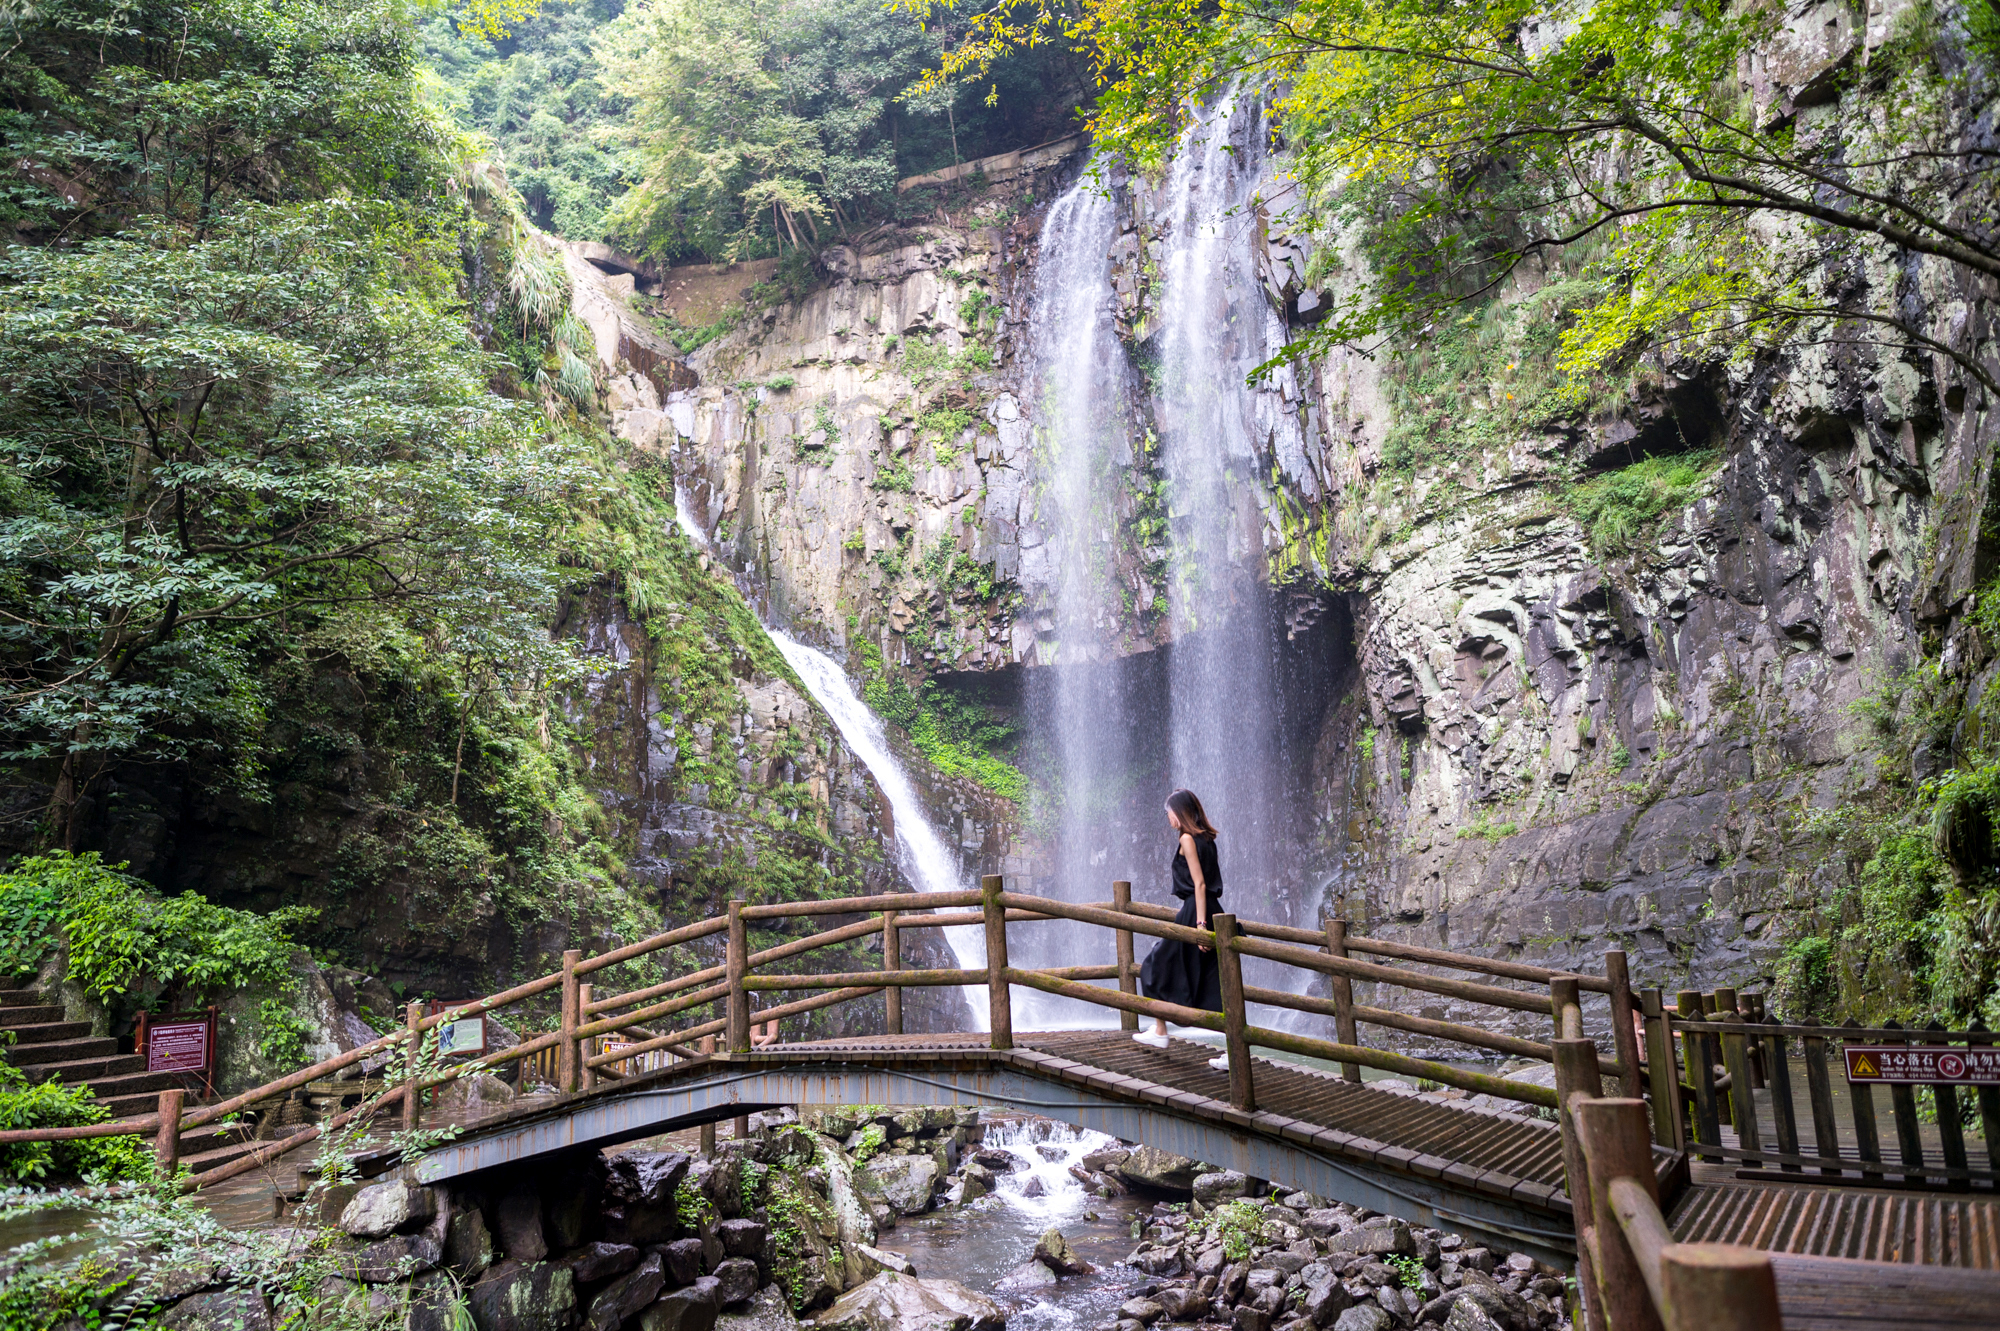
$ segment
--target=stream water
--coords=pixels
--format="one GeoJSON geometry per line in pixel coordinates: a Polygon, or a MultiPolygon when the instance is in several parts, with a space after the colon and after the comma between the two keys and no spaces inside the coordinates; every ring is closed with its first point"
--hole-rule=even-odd
{"type": "Polygon", "coordinates": [[[1115,1308],[1148,1278],[1134,1268],[1118,1265],[1132,1250],[1131,1222],[1150,1211],[1150,1203],[1131,1198],[1100,1199],[1088,1194],[1067,1172],[1082,1156],[1115,1144],[1110,1136],[1046,1119],[1025,1117],[988,1122],[984,1145],[1009,1151],[1019,1163],[1015,1172],[998,1175],[998,1191],[957,1210],[906,1218],[879,1238],[879,1246],[909,1256],[919,1276],[949,1278],[1000,1301],[1007,1310],[1009,1331],[1062,1331],[1105,1324],[1114,1319],[1115,1308]],[[1003,1279],[1032,1258],[1038,1238],[1049,1228],[1057,1228],[1096,1270],[1041,1289],[1002,1288],[1003,1279]]]}

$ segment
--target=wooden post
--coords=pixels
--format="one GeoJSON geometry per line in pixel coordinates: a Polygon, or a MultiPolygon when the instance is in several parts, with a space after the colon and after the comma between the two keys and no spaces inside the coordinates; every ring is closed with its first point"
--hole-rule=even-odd
{"type": "Polygon", "coordinates": [[[1579,978],[1573,975],[1556,975],[1550,979],[1551,1011],[1555,1026],[1555,1037],[1559,1039],[1583,1039],[1579,978]]]}
{"type": "Polygon", "coordinates": [[[1629,1178],[1641,1186],[1657,1208],[1658,1196],[1643,1101],[1635,1098],[1577,1099],[1574,1104],[1576,1126],[1586,1164],[1593,1236],[1578,1249],[1591,1248],[1601,1314],[1612,1331],[1662,1331],[1663,1325],[1644,1280],[1642,1269],[1609,1198],[1611,1181],[1629,1178]]]}
{"type": "Polygon", "coordinates": [[[1255,1101],[1249,1047],[1245,1033],[1247,1024],[1240,954],[1236,951],[1237,921],[1233,912],[1210,915],[1210,923],[1214,931],[1224,1019],[1224,1030],[1229,1068],[1230,1093],[1232,1106],[1243,1112],[1255,1112],[1255,1101]]]}
{"type": "MultiPolygon", "coordinates": [[[[1339,1043],[1358,1047],[1351,979],[1345,975],[1329,976],[1331,993],[1335,1006],[1336,1038],[1339,1043]]],[[[1348,955],[1346,940],[1347,921],[1329,916],[1325,922],[1326,942],[1325,951],[1333,957],[1346,959],[1348,955]]],[[[1343,1079],[1354,1085],[1363,1082],[1359,1064],[1346,1063],[1341,1065],[1343,1079]]]]}
{"type": "MultiPolygon", "coordinates": [[[[1739,1146],[1746,1151],[1757,1151],[1762,1145],[1757,1117],[1748,1050],[1748,1039],[1740,1033],[1726,1033],[1721,1036],[1724,1066],[1731,1080],[1730,1093],[1731,1117],[1738,1136],[1739,1146]]],[[[1741,1023],[1747,1021],[1747,1015],[1740,1010],[1738,996],[1733,988],[1719,987],[1715,992],[1718,1020],[1730,1023],[1741,1023]]],[[[1752,1160],[1752,1164],[1761,1164],[1762,1160],[1752,1160]]]]}
{"type": "Polygon", "coordinates": [[[747,927],[742,915],[744,901],[732,899],[727,905],[727,922],[725,972],[727,986],[725,1038],[728,1052],[732,1054],[747,1053],[751,1046],[749,996],[744,984],[748,971],[747,927]]]}
{"type": "Polygon", "coordinates": [[[563,952],[562,967],[560,1037],[558,1048],[558,1087],[564,1093],[576,1093],[581,1087],[581,1051],[576,1032],[582,1023],[580,982],[575,969],[582,958],[581,950],[571,949],[563,952]]]}
{"type": "MultiPolygon", "coordinates": [[[[2000,1173],[2000,1089],[1990,1085],[1978,1087],[1977,1100],[1989,1165],[1996,1173],[2000,1173]]],[[[1993,1041],[1983,1023],[1975,1020],[1968,1029],[1971,1034],[1970,1044],[1975,1047],[1990,1047],[1993,1041]]]]}
{"type": "MultiPolygon", "coordinates": [[[[1907,1168],[1903,1177],[1907,1182],[1924,1183],[1928,1177],[1923,1171],[1923,1151],[1915,1098],[1914,1087],[1906,1084],[1893,1084],[1888,1088],[1897,1137],[1900,1160],[1907,1168]]],[[[1901,1024],[1892,1019],[1884,1023],[1885,1028],[1897,1029],[1901,1024]]],[[[1909,1043],[1892,1037],[1887,1043],[1909,1043]]]]}
{"type": "Polygon", "coordinates": [[[1004,879],[998,875],[985,875],[981,880],[989,991],[990,1047],[997,1050],[1012,1049],[1010,986],[1006,974],[1008,964],[1005,910],[1001,900],[1004,879]]]}
{"type": "MultiPolygon", "coordinates": [[[[1752,1089],[1768,1089],[1770,1080],[1765,1049],[1761,1038],[1752,1036],[1746,1042],[1752,1089]]],[[[1765,996],[1757,992],[1745,992],[1739,996],[1739,1010],[1744,1021],[1761,1025],[1766,1021],[1765,996]]]]}
{"type": "Polygon", "coordinates": [[[184,1088],[174,1087],[159,1091],[157,1102],[158,1123],[154,1146],[155,1159],[161,1178],[171,1178],[178,1168],[180,1156],[180,1121],[185,1094],[184,1088]]]}
{"type": "Polygon", "coordinates": [[[1653,1103],[1654,1138],[1656,1143],[1676,1150],[1684,1149],[1679,1081],[1671,1035],[1664,1013],[1663,996],[1658,988],[1648,988],[1641,993],[1641,1008],[1646,1026],[1647,1063],[1653,1103]]]}
{"type": "Polygon", "coordinates": [[[408,1053],[402,1117],[404,1132],[414,1131],[420,1126],[422,1094],[419,1054],[422,1047],[422,1034],[420,1030],[422,1003],[414,1000],[406,1005],[406,1024],[408,1053]]]}
{"type": "MultiPolygon", "coordinates": [[[[1858,1157],[1863,1163],[1878,1163],[1882,1160],[1872,1083],[1852,1083],[1849,1087],[1850,1109],[1855,1129],[1858,1157]]],[[[1864,1180],[1880,1180],[1884,1176],[1878,1171],[1872,1171],[1864,1167],[1862,1173],[1864,1180]]],[[[1854,1042],[1850,1035],[1843,1033],[1843,1049],[1839,1066],[1845,1067],[1844,1045],[1854,1042]]],[[[1851,1028],[1856,1024],[1851,1021],[1845,1024],[1851,1028]]]]}
{"type": "MultiPolygon", "coordinates": [[[[700,1125],[698,1132],[698,1149],[705,1156],[713,1157],[716,1146],[716,1134],[715,1123],[711,1120],[700,1125]]],[[[699,1048],[702,1055],[711,1057],[716,1051],[716,1037],[711,1034],[702,1037],[699,1048]]]]}
{"type": "MultiPolygon", "coordinates": [[[[900,931],[897,923],[898,911],[885,911],[883,917],[883,971],[890,972],[900,971],[900,931]]],[[[885,1027],[887,1035],[900,1036],[903,1032],[902,987],[893,985],[885,989],[885,1027]]]]}
{"type": "Polygon", "coordinates": [[[1588,1170],[1571,1105],[1577,1097],[1595,1099],[1602,1093],[1596,1046],[1592,1040],[1559,1036],[1552,1042],[1562,1156],[1575,1231],[1579,1238],[1576,1273],[1583,1306],[1583,1331],[1624,1331],[1607,1323],[1595,1279],[1588,1234],[1593,1224],[1588,1170]]]}
{"type": "Polygon", "coordinates": [[[1772,1267],[1768,1253],[1736,1245],[1704,1244],[1670,1244],[1661,1251],[1661,1273],[1668,1331],[1772,1331],[1783,1326],[1772,1267]]]}
{"type": "MultiPolygon", "coordinates": [[[[599,1037],[592,1037],[582,1042],[578,1055],[579,1089],[586,1092],[594,1089],[596,1084],[596,1071],[590,1065],[589,1059],[599,1050],[599,1037]]],[[[583,1020],[592,1001],[593,985],[589,983],[581,983],[578,987],[579,1019],[583,1020]]]]}
{"type": "MultiPolygon", "coordinates": [[[[748,974],[747,924],[741,913],[746,903],[739,899],[728,901],[725,968],[728,991],[726,1001],[726,1041],[730,1055],[748,1054],[751,1046],[749,995],[743,984],[748,974]]],[[[733,1121],[733,1137],[740,1142],[749,1136],[749,1115],[737,1115],[733,1121]]]]}
{"type": "MultiPolygon", "coordinates": [[[[1788,1040],[1783,1034],[1775,1033],[1761,1038],[1765,1080],[1772,1106],[1777,1149],[1785,1154],[1799,1154],[1799,1145],[1793,1088],[1790,1074],[1788,1040]]],[[[1758,1005],[1760,1020],[1769,1025],[1781,1025],[1775,1017],[1764,1017],[1760,994],[1758,1005]]],[[[1787,1163],[1782,1166],[1784,1172],[1801,1173],[1801,1165],[1787,1163]]]]}
{"type": "MultiPolygon", "coordinates": [[[[1956,1087],[1940,1083],[1932,1086],[1943,1163],[1948,1169],[1963,1170],[1968,1169],[1968,1157],[1964,1139],[1956,1087]]],[[[1946,1044],[1945,1028],[1935,1020],[1927,1028],[1933,1035],[1931,1044],[1946,1044]]],[[[1947,1187],[1954,1191],[1970,1190],[1970,1179],[1965,1177],[1949,1178],[1947,1187]]]]}
{"type": "MultiPolygon", "coordinates": [[[[1720,1144],[1720,1124],[1709,1038],[1697,1031],[1683,1031],[1684,1055],[1693,1090],[1697,1141],[1701,1146],[1714,1147],[1720,1144]]],[[[1705,1019],[1700,995],[1695,991],[1680,991],[1677,998],[1677,1010],[1683,1022],[1698,1023],[1705,1019]]],[[[1722,1158],[1711,1151],[1701,1157],[1717,1163],[1722,1158]]]]}
{"type": "MultiPolygon", "coordinates": [[[[1838,1128],[1835,1119],[1831,1086],[1824,1037],[1809,1035],[1803,1039],[1809,1104],[1811,1109],[1817,1153],[1824,1157],[1839,1158],[1838,1128]]],[[[1822,1165],[1819,1171],[1824,1175],[1838,1176],[1842,1171],[1838,1166],[1822,1165]]],[[[1820,1023],[1809,1015],[1802,1024],[1816,1028],[1820,1023]]]]}
{"type": "MultiPolygon", "coordinates": [[[[1119,971],[1118,984],[1120,992],[1129,995],[1136,995],[1138,991],[1133,933],[1129,930],[1115,930],[1116,962],[1119,971]]],[[[1124,914],[1129,908],[1131,897],[1131,882],[1124,880],[1115,880],[1112,884],[1114,909],[1124,914]]],[[[1139,1028],[1139,1018],[1136,1012],[1120,1011],[1121,1030],[1136,1032],[1139,1028]]]]}
{"type": "Polygon", "coordinates": [[[1634,1099],[1643,1099],[1646,1087],[1640,1065],[1639,1046],[1626,953],[1620,948],[1605,952],[1605,973],[1611,990],[1610,1003],[1614,1051],[1622,1071],[1621,1079],[1624,1095],[1634,1099]]]}

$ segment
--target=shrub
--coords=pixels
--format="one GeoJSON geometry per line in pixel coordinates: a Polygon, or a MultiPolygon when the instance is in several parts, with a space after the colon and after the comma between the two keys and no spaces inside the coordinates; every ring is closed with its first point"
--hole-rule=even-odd
{"type": "Polygon", "coordinates": [[[213,991],[279,983],[287,975],[293,946],[288,929],[317,914],[311,907],[287,907],[266,916],[216,905],[193,892],[165,899],[91,853],[55,852],[25,860],[0,877],[0,954],[17,972],[32,971],[55,942],[49,923],[58,924],[69,949],[68,975],[101,1001],[117,997],[143,976],[191,997],[213,991]],[[37,929],[43,941],[38,951],[29,940],[37,929]]]}
{"type": "MultiPolygon", "coordinates": [[[[49,1179],[117,1180],[147,1177],[153,1156],[142,1138],[126,1136],[66,1142],[37,1142],[0,1146],[0,1180],[23,1184],[37,1184],[49,1179]]],[[[88,1086],[67,1086],[54,1079],[33,1085],[21,1070],[0,1063],[0,1130],[81,1126],[103,1122],[111,1117],[88,1086]]]]}

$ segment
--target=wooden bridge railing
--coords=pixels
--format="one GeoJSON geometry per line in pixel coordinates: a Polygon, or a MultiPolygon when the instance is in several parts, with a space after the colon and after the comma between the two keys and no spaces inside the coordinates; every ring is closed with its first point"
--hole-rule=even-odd
{"type": "Polygon", "coordinates": [[[1957,1033],[1937,1025],[1909,1030],[1893,1022],[1874,1028],[1781,1022],[1765,1013],[1761,995],[1722,988],[1707,994],[1682,990],[1670,1009],[1656,990],[1640,995],[1647,1014],[1661,1019],[1659,1048],[1648,1055],[1655,1102],[1669,1107],[1664,1117],[1694,1157],[1746,1166],[1753,1172],[1774,1166],[1773,1175],[1880,1184],[1893,1178],[1903,1186],[1940,1186],[1957,1191],[2000,1189],[2000,1084],[1971,1084],[1944,1079],[1887,1085],[1897,1159],[1885,1162],[1874,1084],[1848,1080],[1847,1047],[1900,1047],[1935,1058],[1952,1053],[1962,1065],[1996,1057],[1996,1035],[1977,1025],[1957,1033]],[[1971,1160],[1964,1132],[1964,1111],[1975,1104],[1982,1132],[1984,1160],[1971,1160]],[[1847,1135],[1835,1099],[1835,1084],[1847,1085],[1847,1135]],[[1806,1113],[1800,1114],[1794,1064],[1802,1064],[1806,1113]],[[1931,1098],[1934,1117],[1927,1125],[1918,1103],[1920,1089],[1931,1098]],[[1770,1115],[1772,1142],[1765,1140],[1758,1091],[1770,1115]],[[1936,1135],[1936,1150],[1925,1150],[1926,1127],[1936,1135]],[[1812,1134],[1809,1148],[1801,1142],[1801,1124],[1812,1134]],[[1960,1104],[1961,1090],[1974,1096],[1973,1104],[1960,1104]]]}
{"type": "MultiPolygon", "coordinates": [[[[398,1030],[216,1104],[185,1110],[177,1097],[163,1093],[157,1113],[89,1126],[0,1132],[0,1143],[151,1134],[162,1163],[178,1162],[180,1135],[359,1064],[395,1055],[403,1061],[399,1083],[322,1124],[271,1143],[189,1182],[197,1188],[248,1172],[351,1122],[397,1107],[405,1129],[419,1124],[424,1092],[460,1074],[522,1063],[563,1092],[584,1091],[662,1056],[697,1059],[718,1040],[726,1053],[748,1051],[751,1027],[883,993],[889,1032],[901,1034],[903,988],[983,985],[989,990],[991,1041],[999,1049],[1012,1044],[1011,988],[1016,985],[1119,1010],[1128,1029],[1143,1015],[1220,1033],[1231,1054],[1231,1100],[1242,1111],[1256,1105],[1250,1048],[1266,1048],[1338,1062],[1352,1081],[1365,1066],[1552,1109],[1556,1092],[1541,1086],[1363,1044],[1357,1032],[1362,1024],[1406,1031],[1489,1051],[1550,1060],[1551,1045],[1466,1024],[1423,1018],[1353,1002],[1354,981],[1391,985],[1518,1013],[1547,1015],[1561,1035],[1565,1002],[1573,1012],[1581,992],[1605,993],[1617,1014],[1633,1010],[1621,953],[1608,953],[1606,976],[1566,976],[1550,969],[1348,936],[1340,920],[1316,931],[1216,915],[1209,931],[1180,926],[1161,908],[1131,902],[1129,883],[1115,882],[1109,903],[1079,905],[1003,891],[1001,879],[989,876],[978,891],[902,894],[756,905],[733,900],[727,913],[594,956],[568,950],[558,971],[429,1017],[413,1002],[398,1030]],[[1219,1013],[1182,1008],[1138,995],[1134,940],[1139,934],[1214,947],[1222,974],[1225,1009],[1219,1013]],[[561,1001],[558,1028],[447,1069],[418,1057],[445,1023],[509,1008],[554,993],[561,1001]],[[1008,964],[1009,927],[1066,921],[1108,928],[1115,934],[1115,964],[1029,969],[1008,964]],[[673,946],[709,939],[724,934],[724,961],[662,982],[599,997],[586,977],[673,946]],[[900,962],[903,931],[978,926],[986,936],[985,968],[907,969],[900,962]],[[863,972],[771,974],[765,967],[880,933],[882,968],[863,972]],[[1245,985],[1241,965],[1246,955],[1329,976],[1329,998],[1245,985]],[[867,917],[751,953],[747,931],[754,922],[859,914],[867,917]],[[1252,1004],[1334,1017],[1336,1041],[1249,1024],[1252,1004]],[[1425,973],[1397,961],[1549,986],[1547,994],[1425,973]],[[765,993],[806,995],[758,1009],[752,1003],[765,993]],[[656,1029],[689,1013],[699,1019],[678,1029],[656,1029]],[[720,1003],[722,1015],[699,1018],[720,1003]]],[[[1598,1068],[1636,1090],[1642,1083],[1629,1020],[1614,1020],[1616,1058],[1598,1059],[1598,1068]]]]}
{"type": "Polygon", "coordinates": [[[1585,1331],[1769,1331],[1782,1325],[1772,1264],[1769,1254],[1737,1245],[1675,1243],[1662,1213],[1645,1102],[1631,1097],[1605,1098],[1598,1083],[1595,1045],[1587,1039],[1558,1038],[1555,1047],[1566,1165],[1578,1245],[1577,1271],[1585,1331]]]}

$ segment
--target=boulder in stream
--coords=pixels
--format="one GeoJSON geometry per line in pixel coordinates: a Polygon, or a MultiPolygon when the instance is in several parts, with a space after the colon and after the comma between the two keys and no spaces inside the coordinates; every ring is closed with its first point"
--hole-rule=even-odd
{"type": "Polygon", "coordinates": [[[885,1271],[845,1294],[806,1324],[820,1331],[1005,1331],[1005,1315],[998,1303],[952,1280],[915,1278],[885,1271]]]}
{"type": "MultiPolygon", "coordinates": [[[[1193,1180],[1202,1167],[1187,1157],[1142,1145],[1133,1149],[1112,1167],[1112,1171],[1130,1185],[1159,1192],[1186,1196],[1191,1195],[1193,1180]]],[[[1089,1168],[1093,1157],[1086,1157],[1083,1162],[1089,1168]]]]}
{"type": "Polygon", "coordinates": [[[855,1183],[858,1193],[878,1197],[900,1215],[918,1214],[929,1209],[940,1173],[937,1162],[929,1156],[889,1155],[875,1157],[855,1173],[855,1183]]]}
{"type": "Polygon", "coordinates": [[[1096,1269],[1077,1253],[1059,1229],[1051,1228],[1041,1235],[1034,1252],[1034,1259],[1060,1275],[1078,1275],[1088,1273],[1096,1269]]]}

